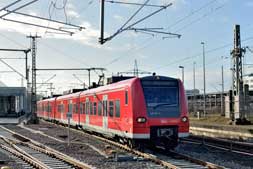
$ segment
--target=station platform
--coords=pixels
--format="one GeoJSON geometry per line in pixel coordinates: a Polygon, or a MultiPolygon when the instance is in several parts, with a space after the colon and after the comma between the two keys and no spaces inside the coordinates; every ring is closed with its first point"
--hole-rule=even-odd
{"type": "Polygon", "coordinates": [[[224,117],[218,117],[218,121],[205,119],[190,118],[190,131],[193,135],[204,136],[219,138],[232,139],[243,141],[248,141],[253,142],[253,125],[229,125],[228,122],[224,122],[225,120],[221,119],[224,117]]]}
{"type": "Polygon", "coordinates": [[[24,121],[26,121],[27,117],[27,115],[22,115],[24,116],[16,117],[0,117],[0,125],[12,124],[16,125],[14,124],[18,124],[24,121]]]}

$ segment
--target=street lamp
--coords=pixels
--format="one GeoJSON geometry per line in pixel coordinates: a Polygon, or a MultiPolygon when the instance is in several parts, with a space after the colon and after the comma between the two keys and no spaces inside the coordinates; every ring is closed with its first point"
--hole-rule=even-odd
{"type": "Polygon", "coordinates": [[[179,66],[180,69],[182,69],[182,81],[184,85],[184,66],[179,66]]]}
{"type": "Polygon", "coordinates": [[[204,114],[204,118],[206,115],[206,86],[205,71],[205,43],[203,42],[201,42],[203,50],[203,78],[204,92],[204,113],[203,111],[204,114]]]}
{"type": "Polygon", "coordinates": [[[196,80],[195,76],[196,78],[195,73],[196,62],[193,62],[193,111],[195,114],[195,107],[196,93],[195,94],[196,90],[196,84],[195,86],[196,82],[195,84],[196,80]]]}

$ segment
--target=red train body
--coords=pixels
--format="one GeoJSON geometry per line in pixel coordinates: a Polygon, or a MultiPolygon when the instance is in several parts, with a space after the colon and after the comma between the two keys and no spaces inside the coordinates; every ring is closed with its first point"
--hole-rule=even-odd
{"type": "Polygon", "coordinates": [[[185,137],[189,135],[189,125],[187,103],[184,88],[182,82],[176,79],[162,76],[147,76],[149,77],[137,78],[133,78],[93,89],[53,98],[38,101],[37,106],[37,113],[38,117],[57,121],[63,123],[67,123],[67,114],[68,112],[72,113],[71,125],[81,126],[84,129],[99,133],[109,137],[113,137],[130,144],[137,142],[147,141],[157,145],[165,146],[167,148],[171,148],[176,146],[179,137],[185,137]]]}

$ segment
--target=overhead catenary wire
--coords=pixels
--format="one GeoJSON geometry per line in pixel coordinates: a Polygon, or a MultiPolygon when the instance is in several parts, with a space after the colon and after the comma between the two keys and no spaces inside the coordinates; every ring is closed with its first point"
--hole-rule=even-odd
{"type": "Polygon", "coordinates": [[[6,62],[4,61],[2,60],[4,59],[0,59],[0,63],[1,62],[4,64],[8,67],[19,75],[23,78],[25,79],[26,77],[21,73],[14,68],[6,62]]]}
{"type": "MultiPolygon", "coordinates": [[[[141,6],[144,4],[140,3],[131,2],[121,1],[109,0],[105,0],[105,2],[113,3],[117,4],[132,5],[141,6]]],[[[152,7],[157,7],[161,8],[162,7],[166,7],[163,5],[156,5],[150,4],[146,4],[143,6],[152,7]]]]}
{"type": "MultiPolygon", "coordinates": [[[[125,31],[134,30],[134,26],[141,23],[151,17],[155,15],[163,10],[167,9],[168,7],[172,5],[172,3],[169,3],[165,5],[158,7],[160,8],[143,17],[139,19],[133,23],[129,24],[132,19],[147,5],[150,0],[147,0],[143,2],[145,3],[140,4],[138,3],[139,7],[140,6],[130,18],[114,33],[106,38],[104,38],[104,2],[106,1],[102,1],[101,4],[101,32],[99,40],[100,44],[103,44],[108,41],[113,39],[116,36],[121,33],[125,31]]],[[[160,34],[170,34],[172,33],[163,32],[159,31],[160,34]]],[[[151,32],[153,33],[157,33],[159,32],[153,31],[151,32]]],[[[148,32],[151,30],[144,30],[148,32]]],[[[111,0],[110,2],[112,2],[111,0]]]]}
{"type": "MultiPolygon", "coordinates": [[[[210,13],[203,15],[199,18],[193,22],[184,26],[180,28],[180,31],[181,31],[191,25],[192,25],[198,21],[202,19],[203,16],[207,17],[208,16],[212,13],[218,10],[219,9],[221,9],[224,5],[225,7],[225,3],[215,8],[215,10],[210,13]]],[[[201,10],[207,7],[217,1],[218,0],[214,0],[210,1],[204,5],[199,8],[195,10],[194,9],[194,13],[196,13],[201,10]]],[[[116,58],[107,63],[105,66],[107,66],[113,63],[114,63],[124,56],[120,56],[116,58]]],[[[150,45],[153,44],[153,43],[151,43],[147,42],[147,46],[146,44],[144,48],[140,47],[138,50],[138,51],[142,49],[144,49],[150,45]]],[[[156,40],[155,39],[154,43],[160,40],[160,39],[156,40]]],[[[189,18],[191,15],[192,14],[189,14],[189,18]]],[[[179,21],[177,22],[181,22],[183,21],[179,21]]],[[[175,31],[178,32],[179,30],[175,31]]],[[[131,51],[132,53],[132,48],[131,51]]],[[[189,59],[191,58],[190,56],[189,59]]],[[[172,24],[171,26],[173,26],[172,24]]],[[[164,39],[163,37],[162,39],[164,39]]]]}
{"type": "MultiPolygon", "coordinates": [[[[165,65],[163,65],[153,69],[154,70],[158,70],[168,66],[172,65],[188,60],[193,59],[193,58],[201,56],[201,53],[197,53],[199,54],[193,54],[195,55],[185,57],[171,62],[165,65]]],[[[206,54],[214,52],[218,50],[224,49],[225,48],[230,47],[234,44],[232,43],[227,43],[227,44],[219,46],[209,50],[206,50],[205,54],[206,52],[206,54]]],[[[241,41],[241,42],[245,42],[253,39],[253,36],[251,36],[246,38],[242,40],[241,41]]]]}
{"type": "Polygon", "coordinates": [[[186,20],[188,18],[194,15],[204,9],[212,4],[218,0],[212,0],[206,3],[202,6],[201,7],[194,10],[188,14],[184,17],[176,21],[167,27],[167,29],[171,28],[186,20]]]}
{"type": "Polygon", "coordinates": [[[8,37],[9,36],[3,35],[5,34],[0,33],[1,36],[11,42],[17,45],[18,46],[23,47],[21,48],[26,48],[28,47],[24,45],[16,40],[13,39],[8,37]]]}
{"type": "Polygon", "coordinates": [[[222,5],[220,5],[204,14],[196,19],[195,19],[181,27],[174,31],[176,32],[176,33],[181,31],[194,24],[197,22],[198,22],[204,18],[208,17],[209,15],[221,9],[225,6],[227,2],[223,3],[222,5]]]}
{"type": "Polygon", "coordinates": [[[55,9],[59,10],[63,10],[65,16],[65,20],[67,24],[68,22],[68,17],[66,11],[66,6],[68,2],[68,0],[63,0],[62,2],[62,6],[57,6],[57,0],[53,1],[55,2],[51,1],[50,9],[52,7],[55,9]]]}

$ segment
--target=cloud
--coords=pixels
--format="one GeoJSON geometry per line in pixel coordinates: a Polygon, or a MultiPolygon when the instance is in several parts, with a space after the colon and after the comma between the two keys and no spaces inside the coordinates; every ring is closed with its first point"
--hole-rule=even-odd
{"type": "Polygon", "coordinates": [[[74,5],[74,4],[69,2],[68,4],[67,2],[66,9],[66,13],[68,17],[77,18],[81,17],[80,16],[77,11],[75,6],[74,5]]]}
{"type": "Polygon", "coordinates": [[[75,18],[79,18],[80,16],[76,11],[72,10],[67,10],[66,13],[68,17],[75,18]]]}
{"type": "Polygon", "coordinates": [[[121,20],[122,22],[124,18],[121,16],[116,14],[116,15],[113,16],[113,18],[121,22],[121,20]]]}
{"type": "MultiPolygon", "coordinates": [[[[63,34],[54,30],[47,29],[34,26],[25,25],[25,24],[18,23],[2,20],[0,20],[0,26],[1,24],[0,30],[3,30],[11,32],[15,32],[20,33],[25,35],[32,34],[37,34],[43,37],[43,38],[60,39],[67,39],[77,41],[85,45],[97,48],[99,48],[100,45],[97,43],[100,31],[92,26],[89,22],[84,22],[80,25],[84,27],[87,28],[81,31],[76,30],[76,33],[71,36],[67,35],[68,34],[63,34]]],[[[29,17],[22,16],[20,15],[12,14],[5,17],[8,19],[20,21],[27,22],[35,24],[42,25],[46,27],[51,27],[58,28],[63,26],[62,24],[54,23],[55,22],[50,22],[29,17]]],[[[63,29],[65,30],[69,30],[74,31],[71,29],[63,29]]],[[[35,13],[32,14],[35,15],[35,13]]]]}

